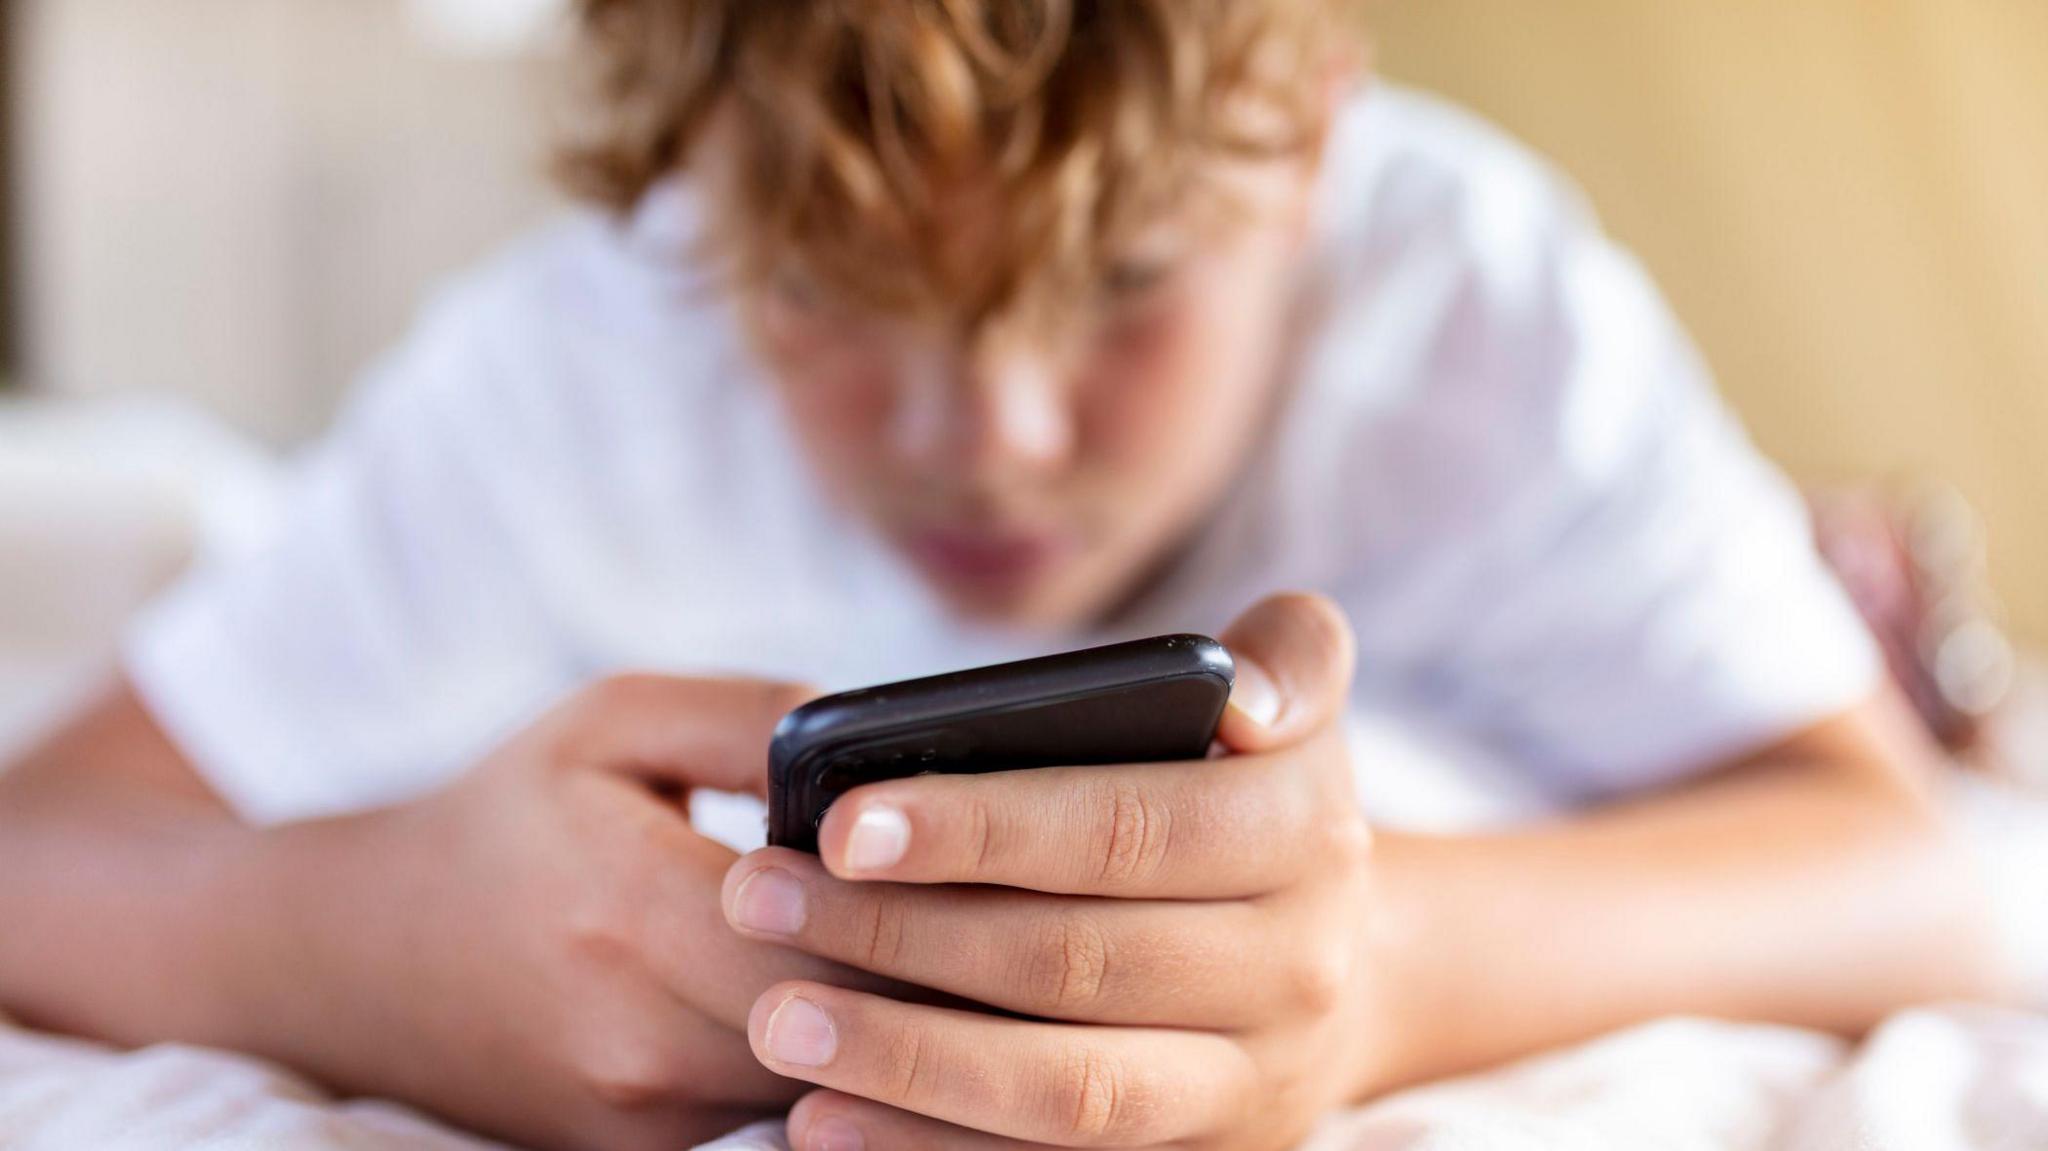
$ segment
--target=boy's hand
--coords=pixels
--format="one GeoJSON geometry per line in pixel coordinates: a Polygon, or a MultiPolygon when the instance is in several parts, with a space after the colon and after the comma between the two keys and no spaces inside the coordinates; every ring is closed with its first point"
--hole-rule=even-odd
{"type": "Polygon", "coordinates": [[[822,860],[779,848],[753,853],[734,866],[723,888],[726,916],[741,932],[1027,1018],[902,1003],[823,980],[784,981],[754,1003],[747,1034],[768,1068],[825,1087],[799,1104],[789,1126],[797,1151],[1004,1149],[1044,1145],[1239,1149],[1290,1147],[1325,1110],[1364,1091],[1381,1059],[1366,934],[1371,875],[1368,829],[1356,805],[1341,722],[1353,656],[1349,626],[1327,601],[1297,595],[1264,601],[1224,634],[1241,671],[1220,738],[1233,754],[1201,762],[922,777],[871,785],[839,800],[821,829],[822,860]]]}
{"type": "Polygon", "coordinates": [[[274,832],[268,896],[296,928],[280,963],[275,946],[265,950],[267,991],[247,1012],[271,1016],[245,1046],[290,1061],[341,1088],[395,1095],[522,1144],[583,1148],[675,1148],[690,1145],[793,1102],[798,1086],[761,1068],[745,1035],[749,1006],[770,985],[792,978],[880,988],[881,982],[785,948],[737,939],[721,920],[718,885],[735,854],[693,832],[677,799],[690,786],[759,791],[771,726],[806,693],[778,683],[628,677],[600,683],[543,718],[447,791],[401,808],[274,832]]]}

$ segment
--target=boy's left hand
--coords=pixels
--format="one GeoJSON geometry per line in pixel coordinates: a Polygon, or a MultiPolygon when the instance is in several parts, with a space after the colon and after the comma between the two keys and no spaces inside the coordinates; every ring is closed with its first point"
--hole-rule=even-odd
{"type": "Polygon", "coordinates": [[[1367,934],[1372,874],[1369,831],[1357,807],[1341,722],[1352,668],[1352,637],[1339,611],[1322,599],[1290,595],[1261,602],[1223,635],[1241,670],[1219,737],[1232,754],[1199,762],[918,777],[863,787],[835,804],[821,831],[821,858],[772,847],[741,859],[726,877],[723,906],[736,930],[1016,1015],[916,1005],[809,981],[778,984],[756,1001],[748,1026],[754,1051],[770,1070],[822,1086],[793,1111],[789,1129],[796,1151],[1002,1150],[1040,1145],[1257,1149],[1292,1146],[1326,1110],[1365,1091],[1385,1055],[1367,934]]]}

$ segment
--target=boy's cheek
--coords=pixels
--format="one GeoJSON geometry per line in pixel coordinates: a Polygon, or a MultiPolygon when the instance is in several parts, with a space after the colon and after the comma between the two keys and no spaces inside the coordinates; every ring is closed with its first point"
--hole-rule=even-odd
{"type": "Polygon", "coordinates": [[[833,498],[861,509],[882,477],[891,399],[885,371],[880,365],[857,357],[829,364],[788,361],[771,366],[772,383],[785,420],[803,451],[806,465],[820,477],[833,498]]]}

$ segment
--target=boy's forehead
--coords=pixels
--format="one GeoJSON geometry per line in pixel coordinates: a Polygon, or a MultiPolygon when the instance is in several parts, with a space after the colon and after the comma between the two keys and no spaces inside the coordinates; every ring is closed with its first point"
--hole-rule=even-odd
{"type": "MultiPolygon", "coordinates": [[[[778,233],[785,250],[774,254],[779,268],[818,272],[817,243],[862,253],[862,259],[901,268],[923,268],[959,295],[1001,294],[1003,280],[1011,294],[1024,294],[1068,272],[1057,248],[1062,243],[1092,251],[1099,266],[1160,249],[1203,244],[1234,226],[1295,207],[1313,166],[1296,157],[1218,156],[1184,158],[1176,179],[1156,183],[1143,195],[1112,203],[1104,192],[1077,195],[1004,173],[996,164],[915,167],[903,179],[871,190],[905,226],[859,229],[813,237],[796,228],[778,233]],[[1087,227],[1088,236],[1059,235],[1061,222],[1049,219],[1048,200],[1058,201],[1081,218],[1064,222],[1067,228],[1087,227]]],[[[765,217],[777,208],[748,195],[740,169],[748,163],[747,148],[755,146],[732,117],[723,117],[693,161],[690,177],[712,191],[721,231],[758,234],[773,223],[765,217]]]]}

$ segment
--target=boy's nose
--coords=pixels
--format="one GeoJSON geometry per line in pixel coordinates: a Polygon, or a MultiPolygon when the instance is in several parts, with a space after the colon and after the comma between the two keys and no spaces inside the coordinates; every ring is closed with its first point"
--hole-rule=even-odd
{"type": "Polygon", "coordinates": [[[986,348],[955,356],[939,357],[914,374],[899,401],[896,423],[899,445],[906,457],[925,465],[984,479],[998,478],[1012,472],[1040,472],[1058,468],[1070,459],[1074,446],[1073,418],[1061,376],[1048,356],[1024,349],[986,348]]]}

